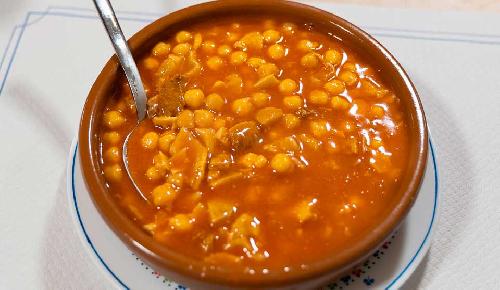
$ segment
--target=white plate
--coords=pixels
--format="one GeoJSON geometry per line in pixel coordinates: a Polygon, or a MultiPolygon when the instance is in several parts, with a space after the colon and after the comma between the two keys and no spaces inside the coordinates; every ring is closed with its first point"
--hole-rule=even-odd
{"type": "MultiPolygon", "coordinates": [[[[397,289],[406,281],[424,257],[429,248],[430,240],[437,215],[438,206],[438,176],[436,160],[431,142],[425,176],[417,199],[409,214],[399,229],[364,263],[350,273],[333,284],[323,287],[327,289],[397,289]]],[[[118,288],[131,289],[187,289],[175,283],[160,275],[129,251],[114,233],[108,227],[97,211],[84,184],[77,152],[78,145],[76,139],[72,143],[67,166],[67,190],[71,211],[81,236],[83,244],[100,268],[118,288]]]]}

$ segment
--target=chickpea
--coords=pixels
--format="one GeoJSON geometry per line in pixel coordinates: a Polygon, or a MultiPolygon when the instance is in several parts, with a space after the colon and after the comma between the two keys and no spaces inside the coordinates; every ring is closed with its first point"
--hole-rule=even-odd
{"type": "Polygon", "coordinates": [[[243,86],[243,81],[240,75],[236,74],[231,74],[225,77],[225,85],[229,93],[234,94],[240,94],[243,86]]]}
{"type": "Polygon", "coordinates": [[[190,89],[185,92],[184,97],[184,98],[186,105],[192,108],[197,108],[201,107],[204,103],[205,101],[205,97],[203,91],[200,89],[190,89]]]}
{"type": "Polygon", "coordinates": [[[171,48],[170,44],[166,44],[165,42],[160,42],[156,44],[152,50],[152,54],[157,57],[166,57],[170,51],[171,49],[171,48]]]}
{"type": "Polygon", "coordinates": [[[145,134],[144,135],[141,140],[141,144],[143,148],[151,150],[156,148],[158,144],[159,135],[155,132],[149,132],[145,134]]]}
{"type": "Polygon", "coordinates": [[[297,26],[296,25],[292,23],[286,22],[287,23],[283,23],[282,27],[282,31],[284,34],[289,36],[294,34],[297,28],[297,26]]]}
{"type": "Polygon", "coordinates": [[[230,46],[226,45],[222,45],[218,47],[217,52],[220,56],[228,56],[231,52],[232,50],[230,46]]]}
{"type": "Polygon", "coordinates": [[[211,127],[214,121],[214,114],[211,112],[207,110],[196,110],[194,113],[194,120],[196,127],[201,128],[207,128],[211,127]]]}
{"type": "Polygon", "coordinates": [[[262,65],[257,69],[257,74],[258,74],[260,78],[270,75],[277,75],[279,71],[278,67],[275,64],[271,63],[266,63],[262,65]]]}
{"type": "Polygon", "coordinates": [[[120,151],[118,147],[113,146],[106,150],[104,156],[107,161],[114,162],[116,163],[120,161],[120,151]]]}
{"type": "Polygon", "coordinates": [[[247,98],[241,98],[234,101],[233,101],[232,105],[232,109],[235,114],[239,116],[246,116],[250,114],[253,110],[254,109],[253,105],[250,101],[250,98],[246,97],[247,98]]]}
{"type": "Polygon", "coordinates": [[[216,46],[215,42],[208,40],[209,41],[204,41],[201,46],[203,52],[207,54],[214,54],[216,51],[216,46]]]}
{"type": "Polygon", "coordinates": [[[121,180],[123,175],[122,169],[119,164],[113,164],[115,165],[107,166],[103,170],[105,178],[108,182],[117,182],[121,180]]]}
{"type": "Polygon", "coordinates": [[[144,66],[147,70],[151,70],[151,71],[155,70],[159,67],[160,63],[156,59],[152,57],[147,57],[143,62],[144,66]]]}
{"type": "Polygon", "coordinates": [[[384,108],[379,105],[372,105],[370,108],[369,112],[369,116],[375,119],[380,119],[384,117],[385,112],[384,108]]]}
{"type": "Polygon", "coordinates": [[[296,128],[300,125],[300,121],[301,122],[299,118],[293,114],[285,114],[283,118],[285,127],[288,129],[292,129],[296,128]]]}
{"type": "Polygon", "coordinates": [[[235,51],[237,52],[233,52],[230,56],[230,63],[234,65],[239,65],[247,61],[247,53],[242,51],[235,51]]]}
{"type": "Polygon", "coordinates": [[[177,125],[182,128],[182,127],[187,128],[193,128],[194,126],[194,114],[192,111],[188,110],[184,110],[180,112],[177,117],[177,125]]]}
{"type": "Polygon", "coordinates": [[[145,175],[146,175],[147,178],[152,181],[158,181],[162,177],[161,170],[153,166],[153,167],[148,168],[145,175]]]}
{"type": "Polygon", "coordinates": [[[267,159],[266,157],[262,155],[258,155],[255,161],[254,166],[257,168],[263,168],[267,163],[267,159]]]}
{"type": "Polygon", "coordinates": [[[212,110],[216,111],[220,111],[225,103],[225,101],[220,95],[216,93],[211,93],[213,94],[208,95],[205,102],[207,107],[212,110]]]}
{"type": "Polygon", "coordinates": [[[159,138],[158,142],[158,146],[161,151],[165,153],[169,152],[170,146],[174,140],[175,140],[176,136],[175,134],[171,132],[169,132],[162,134],[159,138]]]}
{"type": "Polygon", "coordinates": [[[127,118],[123,117],[121,113],[117,111],[109,111],[104,114],[104,115],[103,119],[106,126],[111,129],[116,129],[120,127],[125,123],[126,119],[127,118]]]}
{"type": "Polygon", "coordinates": [[[207,61],[207,66],[212,70],[217,70],[221,68],[224,63],[223,59],[217,56],[212,56],[214,57],[210,57],[207,61]]]}
{"type": "Polygon", "coordinates": [[[268,54],[270,58],[274,60],[278,60],[282,58],[286,55],[286,48],[279,44],[274,44],[268,48],[268,54]]]}
{"type": "Polygon", "coordinates": [[[218,80],[212,85],[212,90],[219,90],[227,88],[227,84],[224,81],[218,80]]]}
{"type": "Polygon", "coordinates": [[[270,30],[266,30],[263,34],[264,40],[265,43],[269,44],[273,44],[280,40],[281,38],[281,36],[279,32],[275,30],[271,29],[268,29],[270,30]]]}
{"type": "Polygon", "coordinates": [[[309,52],[316,49],[319,45],[317,44],[319,43],[313,42],[310,40],[300,40],[298,44],[297,45],[298,50],[302,52],[309,52]]]}
{"type": "Polygon", "coordinates": [[[266,61],[265,60],[260,58],[253,57],[249,59],[248,58],[247,64],[251,67],[255,69],[256,69],[262,65],[266,63],[266,61]]]}
{"type": "Polygon", "coordinates": [[[320,138],[324,136],[329,132],[331,128],[329,123],[327,121],[323,120],[315,120],[310,122],[310,130],[313,136],[320,138]]]}
{"type": "Polygon", "coordinates": [[[121,138],[119,133],[114,131],[110,132],[107,132],[103,134],[103,140],[107,143],[113,145],[117,144],[120,140],[121,138]]]}
{"type": "Polygon", "coordinates": [[[290,94],[294,93],[297,89],[298,88],[297,84],[294,80],[290,79],[285,79],[281,81],[279,85],[279,91],[283,94],[290,94]]]}
{"type": "Polygon", "coordinates": [[[253,93],[251,97],[254,105],[259,108],[262,107],[266,106],[270,101],[271,97],[270,95],[264,92],[255,92],[257,93],[253,93]]]}
{"type": "Polygon", "coordinates": [[[316,54],[314,53],[308,53],[302,57],[300,61],[301,65],[307,68],[314,68],[318,66],[319,62],[319,60],[316,54]]]}
{"type": "Polygon", "coordinates": [[[197,49],[201,46],[202,42],[202,35],[200,33],[196,33],[194,36],[193,45],[193,49],[195,50],[197,49]]]}
{"type": "Polygon", "coordinates": [[[339,65],[342,61],[343,57],[342,53],[334,49],[329,49],[331,50],[326,51],[324,56],[324,60],[328,63],[335,65],[339,65]]]}
{"type": "Polygon", "coordinates": [[[349,71],[355,73],[357,71],[356,64],[351,62],[347,62],[343,65],[342,70],[344,70],[349,71]]]}
{"type": "Polygon", "coordinates": [[[320,105],[324,105],[328,103],[328,95],[325,91],[321,90],[312,90],[309,95],[309,99],[308,99],[311,104],[320,105]]]}
{"type": "Polygon", "coordinates": [[[272,158],[271,162],[271,166],[274,171],[278,173],[287,173],[293,171],[295,164],[293,160],[287,155],[282,153],[278,153],[272,158]]]}
{"type": "Polygon", "coordinates": [[[331,101],[331,106],[332,104],[333,109],[340,110],[346,110],[348,109],[350,105],[348,101],[344,98],[339,96],[334,96],[331,101]]]}
{"type": "Polygon", "coordinates": [[[187,43],[179,43],[181,44],[177,44],[172,50],[172,53],[183,56],[187,54],[188,54],[191,49],[191,45],[187,43]]]}
{"type": "Polygon", "coordinates": [[[327,91],[331,94],[336,95],[340,94],[340,93],[344,92],[345,88],[345,86],[343,82],[335,79],[326,83],[325,82],[324,89],[327,91]]]}
{"type": "Polygon", "coordinates": [[[292,110],[296,110],[303,106],[303,99],[298,96],[289,96],[284,98],[283,99],[283,105],[287,108],[292,110]]]}
{"type": "Polygon", "coordinates": [[[341,70],[338,76],[339,80],[343,81],[347,86],[354,86],[358,81],[358,75],[354,72],[353,72],[346,70],[341,70]]]}
{"type": "Polygon", "coordinates": [[[262,155],[258,155],[254,153],[247,153],[240,158],[239,163],[244,166],[248,168],[263,168],[267,163],[267,159],[266,157],[262,155]]]}
{"type": "Polygon", "coordinates": [[[190,41],[193,37],[191,33],[187,31],[179,31],[176,35],[176,37],[175,38],[178,43],[181,43],[190,41]]]}

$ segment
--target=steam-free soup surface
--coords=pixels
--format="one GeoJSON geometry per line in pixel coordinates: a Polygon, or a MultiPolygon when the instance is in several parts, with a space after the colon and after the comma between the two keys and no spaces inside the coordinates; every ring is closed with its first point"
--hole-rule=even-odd
{"type": "Polygon", "coordinates": [[[124,78],[115,95],[111,96],[104,113],[101,133],[102,149],[102,167],[110,192],[132,219],[157,241],[181,253],[217,266],[241,267],[247,272],[259,271],[266,273],[304,269],[314,261],[341,251],[363,238],[386,216],[388,207],[398,196],[399,179],[406,167],[408,148],[406,119],[398,98],[383,82],[377,70],[333,36],[322,33],[305,24],[289,22],[285,19],[253,17],[215,20],[187,27],[158,43],[138,61],[148,97],[148,118],[129,142],[129,162],[134,178],[145,194],[145,198],[135,191],[127,177],[121,157],[124,138],[136,124],[135,109],[124,78]]]}

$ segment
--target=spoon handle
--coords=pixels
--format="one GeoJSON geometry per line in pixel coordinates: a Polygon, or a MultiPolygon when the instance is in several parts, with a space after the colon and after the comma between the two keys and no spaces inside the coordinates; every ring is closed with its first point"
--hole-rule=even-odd
{"type": "Polygon", "coordinates": [[[93,0],[94,3],[103,23],[116,52],[116,54],[126,75],[135,103],[138,117],[138,121],[142,121],[145,117],[146,113],[146,103],[147,101],[145,92],[141,78],[136,64],[130,51],[129,47],[121,29],[113,9],[109,0],[93,0]]]}

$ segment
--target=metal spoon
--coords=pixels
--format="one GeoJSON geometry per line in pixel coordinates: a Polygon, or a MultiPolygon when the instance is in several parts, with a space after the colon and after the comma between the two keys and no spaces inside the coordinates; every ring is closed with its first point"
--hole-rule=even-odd
{"type": "Polygon", "coordinates": [[[132,183],[137,191],[141,194],[144,199],[147,199],[134,180],[129,169],[128,162],[128,142],[130,137],[141,122],[146,116],[146,106],[147,98],[139,72],[139,71],[128,46],[126,39],[123,34],[111,4],[108,0],[93,0],[94,3],[114,48],[117,56],[124,71],[129,84],[135,104],[138,120],[137,124],[127,136],[124,141],[122,152],[122,156],[126,171],[132,183]]]}

